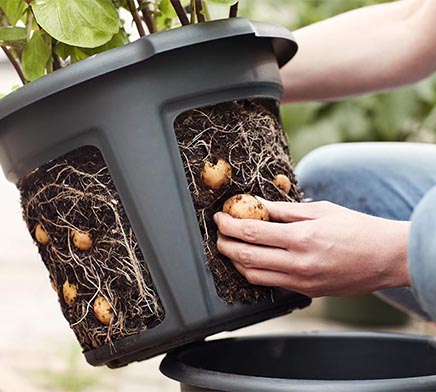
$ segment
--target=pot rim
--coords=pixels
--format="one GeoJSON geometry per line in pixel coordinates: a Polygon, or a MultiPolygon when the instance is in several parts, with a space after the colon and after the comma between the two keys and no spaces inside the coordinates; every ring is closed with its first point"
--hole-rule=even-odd
{"type": "Polygon", "coordinates": [[[334,391],[349,391],[351,387],[355,392],[374,390],[366,388],[381,387],[388,388],[393,386],[397,387],[404,382],[414,382],[424,385],[428,383],[436,383],[436,375],[432,375],[413,377],[379,379],[357,380],[286,379],[270,377],[245,375],[228,373],[196,367],[186,364],[180,357],[188,351],[204,346],[223,343],[254,342],[267,339],[273,341],[277,339],[296,338],[301,340],[317,338],[322,339],[340,338],[344,340],[353,339],[413,341],[436,345],[436,338],[431,336],[384,332],[350,331],[339,331],[327,332],[307,332],[283,334],[261,335],[242,337],[233,337],[194,343],[187,346],[180,347],[170,352],[165,356],[160,365],[160,372],[166,376],[183,384],[207,389],[224,391],[231,390],[237,392],[241,391],[248,392],[259,392],[259,386],[267,386],[270,392],[289,391],[296,387],[306,387],[311,391],[325,391],[327,387],[341,388],[334,391]],[[362,389],[358,388],[362,385],[362,389]]]}
{"type": "Polygon", "coordinates": [[[231,18],[184,26],[170,30],[149,35],[122,46],[91,57],[54,72],[30,83],[16,90],[0,100],[0,120],[33,103],[56,93],[94,78],[148,59],[162,53],[207,42],[241,36],[252,36],[271,40],[274,53],[280,67],[287,63],[296,53],[298,47],[290,31],[281,26],[262,22],[253,22],[243,18],[231,18]]]}

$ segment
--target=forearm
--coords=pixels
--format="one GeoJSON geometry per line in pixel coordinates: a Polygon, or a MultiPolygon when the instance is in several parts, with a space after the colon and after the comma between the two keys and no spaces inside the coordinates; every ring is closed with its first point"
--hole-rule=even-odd
{"type": "Polygon", "coordinates": [[[285,91],[283,99],[289,102],[332,99],[392,88],[413,82],[430,74],[436,67],[435,43],[433,21],[429,18],[430,12],[436,12],[436,0],[404,0],[396,2],[361,8],[304,28],[295,32],[295,37],[299,45],[299,51],[293,60],[282,69],[282,75],[285,91]]]}

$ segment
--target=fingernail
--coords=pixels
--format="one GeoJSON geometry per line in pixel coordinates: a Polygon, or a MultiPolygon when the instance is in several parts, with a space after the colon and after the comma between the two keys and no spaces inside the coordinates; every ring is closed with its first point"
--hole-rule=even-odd
{"type": "Polygon", "coordinates": [[[217,224],[218,224],[219,217],[219,213],[215,213],[217,214],[214,214],[213,219],[216,225],[217,224]]]}

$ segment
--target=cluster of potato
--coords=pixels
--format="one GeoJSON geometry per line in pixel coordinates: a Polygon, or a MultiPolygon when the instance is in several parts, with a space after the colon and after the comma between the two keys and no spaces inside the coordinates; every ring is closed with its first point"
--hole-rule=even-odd
{"type": "MultiPolygon", "coordinates": [[[[253,219],[269,221],[269,216],[268,211],[264,205],[257,199],[253,196],[248,194],[238,194],[229,198],[223,205],[223,211],[236,218],[243,219],[253,219]]],[[[202,173],[202,180],[204,185],[212,190],[217,190],[229,183],[232,175],[232,167],[225,159],[219,159],[216,164],[206,161],[202,173]]],[[[276,187],[285,193],[288,194],[291,189],[291,181],[285,174],[277,174],[272,182],[276,187]]]]}
{"type": "MultiPolygon", "coordinates": [[[[112,310],[108,301],[102,296],[97,296],[93,303],[93,308],[96,318],[105,325],[109,325],[112,317],[112,310]]],[[[82,251],[89,251],[93,245],[93,241],[89,233],[76,230],[71,230],[71,237],[73,245],[78,249],[82,251]]],[[[71,307],[75,304],[78,294],[78,285],[74,283],[70,283],[67,277],[62,287],[63,298],[66,304],[71,307]]],[[[50,242],[50,238],[48,234],[41,224],[37,224],[35,231],[35,237],[37,242],[42,245],[46,245],[50,242]]],[[[52,281],[52,285],[55,291],[57,291],[56,283],[52,281]]]]}

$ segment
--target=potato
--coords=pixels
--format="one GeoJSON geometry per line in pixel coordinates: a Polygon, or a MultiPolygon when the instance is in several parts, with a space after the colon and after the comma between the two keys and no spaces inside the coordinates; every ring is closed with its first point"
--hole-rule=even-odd
{"type": "Polygon", "coordinates": [[[108,301],[102,296],[98,296],[95,300],[93,305],[93,309],[96,317],[100,322],[106,325],[109,325],[112,317],[112,310],[110,305],[108,301]]]}
{"type": "Polygon", "coordinates": [[[87,232],[83,232],[76,230],[72,230],[71,235],[73,242],[74,246],[80,250],[85,251],[89,250],[92,246],[93,242],[89,233],[87,232]]]}
{"type": "Polygon", "coordinates": [[[43,245],[47,244],[49,241],[49,237],[47,233],[44,229],[41,224],[37,224],[36,228],[35,229],[35,235],[37,242],[43,245]]]}
{"type": "Polygon", "coordinates": [[[280,174],[276,175],[273,181],[274,185],[285,193],[288,194],[291,189],[291,182],[287,176],[283,174],[280,174]]]}
{"type": "Polygon", "coordinates": [[[208,161],[206,161],[202,172],[202,180],[205,185],[210,188],[214,190],[218,190],[224,185],[228,183],[231,177],[232,173],[232,169],[229,163],[223,159],[219,159],[215,165],[208,161]]]}
{"type": "Polygon", "coordinates": [[[231,215],[232,217],[242,219],[254,219],[258,220],[269,221],[269,215],[268,211],[264,205],[258,200],[254,196],[247,194],[238,194],[233,196],[226,201],[223,206],[223,211],[231,215]]]}
{"type": "Polygon", "coordinates": [[[77,290],[77,285],[69,282],[68,279],[64,282],[63,287],[63,296],[65,301],[69,306],[73,305],[77,297],[77,293],[78,289],[77,290]]]}

